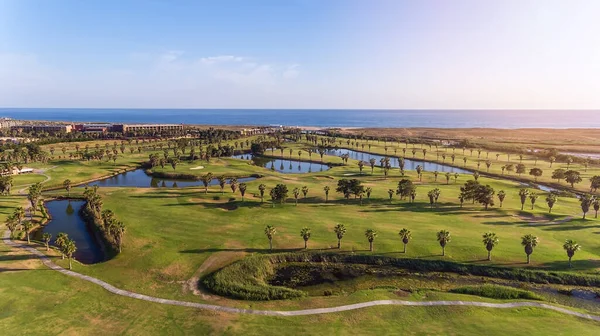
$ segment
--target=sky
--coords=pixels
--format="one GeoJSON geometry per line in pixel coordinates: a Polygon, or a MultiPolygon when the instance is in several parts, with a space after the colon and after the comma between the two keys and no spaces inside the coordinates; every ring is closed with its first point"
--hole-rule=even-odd
{"type": "Polygon", "coordinates": [[[475,109],[600,109],[600,1],[512,0],[242,0],[196,1],[118,0],[89,1],[71,0],[0,0],[0,107],[191,108],[475,109]]]}

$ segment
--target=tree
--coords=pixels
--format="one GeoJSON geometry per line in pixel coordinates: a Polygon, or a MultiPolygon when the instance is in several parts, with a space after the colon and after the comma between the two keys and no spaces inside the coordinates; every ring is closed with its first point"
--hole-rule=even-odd
{"type": "Polygon", "coordinates": [[[572,257],[574,256],[575,252],[579,251],[582,247],[580,245],[576,243],[576,241],[569,239],[567,239],[563,245],[563,247],[565,250],[567,254],[569,262],[569,268],[573,267],[572,266],[572,257]]]}
{"type": "Polygon", "coordinates": [[[344,224],[337,224],[334,228],[334,233],[335,231],[338,241],[338,249],[342,248],[341,247],[341,241],[346,232],[346,228],[345,228],[344,224]]]}
{"type": "Polygon", "coordinates": [[[593,196],[585,194],[584,194],[579,197],[581,207],[583,214],[583,218],[584,220],[586,218],[586,214],[589,210],[591,205],[594,201],[595,199],[593,196]]]}
{"type": "MultiPolygon", "coordinates": [[[[176,170],[176,167],[179,162],[179,159],[176,157],[174,157],[169,159],[169,162],[171,166],[174,171],[176,170]]],[[[116,158],[116,155],[115,156],[116,158]]]]}
{"type": "Polygon", "coordinates": [[[422,180],[422,176],[423,168],[421,165],[417,165],[416,170],[417,174],[419,178],[419,182],[420,181],[422,180]]]}
{"type": "Polygon", "coordinates": [[[539,244],[539,241],[537,237],[531,234],[527,234],[522,237],[521,245],[524,246],[524,250],[526,254],[527,258],[527,264],[530,264],[530,256],[533,252],[535,247],[539,244]]]}
{"type": "Polygon", "coordinates": [[[495,192],[493,188],[491,186],[487,185],[483,186],[484,185],[479,185],[475,191],[475,200],[479,203],[484,206],[486,210],[487,210],[489,206],[493,206],[494,204],[494,196],[495,192]]]}
{"type": "Polygon", "coordinates": [[[367,239],[369,243],[369,250],[372,251],[373,251],[373,242],[377,235],[377,233],[375,230],[371,229],[367,229],[365,232],[365,236],[367,239]]]}
{"type": "Polygon", "coordinates": [[[590,192],[597,192],[597,191],[600,187],[600,176],[597,175],[590,178],[590,192]]]}
{"type": "Polygon", "coordinates": [[[24,221],[22,224],[23,229],[26,235],[27,240],[27,244],[30,244],[30,232],[33,227],[34,226],[32,221],[26,220],[28,221],[24,221]]]}
{"type": "Polygon", "coordinates": [[[55,244],[58,248],[61,253],[61,258],[64,259],[65,255],[63,251],[63,247],[67,240],[69,240],[68,235],[68,234],[61,232],[59,232],[55,240],[55,244]]]}
{"type": "Polygon", "coordinates": [[[446,172],[445,175],[446,181],[448,185],[451,177],[451,176],[450,172],[446,172]]]}
{"type": "Polygon", "coordinates": [[[485,247],[488,252],[487,260],[491,262],[491,252],[494,247],[498,244],[499,240],[494,232],[488,232],[483,235],[483,243],[485,247]]]}
{"type": "Polygon", "coordinates": [[[74,253],[76,252],[77,248],[74,240],[68,239],[67,239],[62,246],[62,253],[68,258],[69,262],[69,270],[73,269],[72,268],[72,258],[74,253]]]}
{"type": "Polygon", "coordinates": [[[232,193],[234,193],[235,194],[237,189],[238,189],[239,184],[238,183],[237,178],[233,177],[230,180],[230,188],[232,189],[232,193]]]}
{"type": "Polygon", "coordinates": [[[208,187],[213,178],[213,174],[209,172],[210,173],[204,174],[206,175],[201,176],[201,180],[203,184],[205,189],[205,193],[207,193],[208,187]]]}
{"type": "Polygon", "coordinates": [[[272,241],[274,236],[276,232],[276,228],[270,225],[267,225],[265,228],[264,232],[267,237],[269,241],[270,250],[272,251],[273,249],[272,241]]]}
{"type": "Polygon", "coordinates": [[[519,190],[519,195],[521,203],[521,210],[525,209],[524,208],[524,205],[526,200],[530,193],[528,189],[523,188],[519,190]]]}
{"type": "Polygon", "coordinates": [[[534,194],[533,192],[529,194],[529,198],[531,203],[531,208],[533,211],[535,203],[538,197],[539,197],[535,192],[534,194]]]}
{"type": "Polygon", "coordinates": [[[551,168],[553,164],[556,160],[557,159],[553,156],[550,156],[549,159],[550,164],[550,168],[551,168]]]}
{"type": "Polygon", "coordinates": [[[557,195],[553,193],[550,193],[546,198],[546,202],[549,208],[549,213],[551,213],[553,207],[557,201],[557,195]]]}
{"type": "Polygon", "coordinates": [[[595,218],[599,217],[598,216],[598,212],[600,209],[600,199],[599,201],[596,197],[593,202],[592,204],[595,211],[595,218]]]}
{"type": "Polygon", "coordinates": [[[41,183],[35,183],[29,187],[27,197],[31,205],[32,213],[35,214],[36,208],[38,204],[39,198],[40,200],[42,190],[42,186],[41,183]]]}
{"type": "Polygon", "coordinates": [[[347,200],[352,195],[358,196],[362,192],[364,192],[364,188],[359,180],[355,179],[340,179],[336,188],[336,192],[342,193],[347,200]]]}
{"type": "Polygon", "coordinates": [[[369,161],[371,169],[371,173],[373,176],[373,173],[376,161],[375,158],[371,158],[369,161]]]}
{"type": "MultiPolygon", "coordinates": [[[[430,207],[433,208],[433,206],[437,204],[437,201],[441,193],[440,189],[438,188],[437,188],[430,190],[427,194],[430,201],[430,207]]],[[[392,192],[394,191],[390,189],[392,192]]]]}
{"type": "Polygon", "coordinates": [[[500,208],[502,207],[504,199],[505,199],[506,195],[505,191],[501,190],[497,193],[497,196],[500,202],[500,208]]]}
{"type": "Polygon", "coordinates": [[[261,199],[261,203],[265,202],[264,201],[264,194],[266,189],[266,185],[264,184],[260,184],[258,187],[260,194],[261,199]]]}
{"type": "Polygon", "coordinates": [[[49,251],[49,243],[51,239],[52,235],[49,233],[43,233],[42,238],[43,241],[46,247],[46,251],[49,251]]]}
{"type": "Polygon", "coordinates": [[[364,161],[360,160],[358,163],[359,171],[361,175],[364,167],[364,161]]]}
{"type": "Polygon", "coordinates": [[[524,164],[520,163],[518,165],[517,163],[516,170],[517,174],[521,175],[521,174],[526,172],[526,168],[524,164]]]}
{"type": "Polygon", "coordinates": [[[583,180],[582,179],[579,172],[577,171],[571,170],[567,170],[565,173],[565,180],[569,183],[570,183],[572,188],[573,188],[575,183],[579,183],[583,180]]]}
{"type": "Polygon", "coordinates": [[[490,166],[491,168],[492,162],[490,160],[486,160],[485,165],[486,163],[487,172],[489,172],[490,166]]]}
{"type": "Polygon", "coordinates": [[[445,256],[445,248],[448,242],[449,243],[451,241],[451,237],[450,232],[445,230],[442,230],[437,233],[437,239],[439,243],[442,248],[442,256],[445,256]]]}
{"type": "Polygon", "coordinates": [[[295,199],[295,203],[296,207],[298,203],[298,199],[300,192],[301,191],[297,188],[294,188],[292,192],[295,199]]]}
{"type": "Polygon", "coordinates": [[[367,199],[370,200],[371,192],[372,194],[372,189],[371,187],[367,187],[365,190],[366,196],[367,194],[367,199]]]}
{"type": "Polygon", "coordinates": [[[439,173],[437,170],[433,172],[434,177],[434,181],[437,182],[437,178],[438,178],[439,173]]]}
{"type": "Polygon", "coordinates": [[[240,183],[239,186],[239,190],[242,197],[242,203],[244,200],[244,196],[247,189],[247,187],[246,183],[240,183]]]}
{"type": "Polygon", "coordinates": [[[406,197],[410,197],[412,192],[417,188],[415,187],[411,180],[405,179],[403,179],[399,181],[398,186],[396,192],[397,195],[399,195],[401,200],[402,200],[406,197]]]}
{"type": "Polygon", "coordinates": [[[567,164],[567,169],[571,168],[570,167],[570,164],[574,163],[573,162],[573,158],[569,156],[569,158],[568,156],[566,160],[567,164]]]}
{"type": "Polygon", "coordinates": [[[63,181],[63,186],[67,192],[68,196],[70,196],[70,191],[72,187],[71,182],[71,180],[67,179],[63,181]]]}
{"type": "Polygon", "coordinates": [[[478,181],[479,176],[480,178],[480,173],[477,171],[476,170],[473,174],[473,176],[475,181],[478,181]]]}
{"type": "Polygon", "coordinates": [[[566,176],[565,177],[566,170],[562,169],[559,168],[559,169],[554,170],[551,177],[552,179],[556,179],[559,184],[562,180],[564,180],[566,176]]]}
{"type": "Polygon", "coordinates": [[[221,189],[221,194],[225,193],[224,192],[224,188],[227,182],[227,180],[225,176],[221,175],[222,176],[217,177],[219,185],[221,189]]]}
{"type": "Polygon", "coordinates": [[[388,193],[389,199],[390,204],[391,204],[393,199],[394,191],[393,189],[388,189],[388,193]]]}
{"type": "Polygon", "coordinates": [[[300,236],[303,238],[304,242],[304,248],[307,249],[307,243],[311,236],[311,232],[310,228],[306,227],[305,227],[301,229],[300,236]]]}
{"type": "Polygon", "coordinates": [[[537,183],[537,178],[541,176],[542,176],[543,172],[540,168],[533,168],[531,169],[530,170],[529,175],[534,176],[534,179],[537,183]]]}
{"type": "Polygon", "coordinates": [[[303,186],[301,190],[303,194],[303,198],[306,198],[309,190],[307,186],[303,186]]]}
{"type": "Polygon", "coordinates": [[[324,188],[325,196],[325,201],[327,204],[328,200],[328,197],[330,189],[330,187],[329,186],[325,186],[324,188]]]}
{"type": "Polygon", "coordinates": [[[407,245],[412,237],[411,235],[411,231],[405,228],[404,228],[399,231],[399,233],[400,237],[403,243],[403,253],[406,253],[406,249],[407,245]]]}

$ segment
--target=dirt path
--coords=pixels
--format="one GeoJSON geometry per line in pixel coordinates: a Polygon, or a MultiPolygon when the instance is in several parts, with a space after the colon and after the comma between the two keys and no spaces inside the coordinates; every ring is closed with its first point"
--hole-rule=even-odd
{"type": "Polygon", "coordinates": [[[71,271],[63,268],[53,263],[46,255],[34,248],[14,242],[10,239],[10,233],[7,229],[4,234],[3,239],[4,243],[12,247],[23,249],[40,258],[44,265],[63,274],[90,282],[100,286],[114,294],[156,303],[196,308],[231,313],[238,313],[271,316],[297,316],[333,313],[384,305],[417,306],[469,306],[489,308],[498,308],[503,309],[525,307],[533,307],[551,310],[570,315],[600,322],[600,316],[582,313],[556,306],[543,303],[531,302],[489,303],[485,302],[463,301],[415,301],[393,300],[380,300],[326,308],[321,308],[287,311],[265,310],[246,309],[193,302],[182,301],[159,298],[123,290],[115,287],[99,279],[71,271]]]}

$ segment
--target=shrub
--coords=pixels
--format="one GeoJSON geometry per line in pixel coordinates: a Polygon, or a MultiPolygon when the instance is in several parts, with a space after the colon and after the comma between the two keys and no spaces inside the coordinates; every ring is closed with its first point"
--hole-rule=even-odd
{"type": "Polygon", "coordinates": [[[518,299],[539,300],[543,300],[543,298],[533,292],[514,288],[505,286],[496,285],[492,285],[486,284],[487,285],[475,286],[469,286],[461,287],[450,290],[450,292],[463,294],[474,295],[491,298],[498,299],[518,299]]]}
{"type": "Polygon", "coordinates": [[[213,196],[213,200],[217,201],[221,199],[221,197],[219,196],[213,196]]]}

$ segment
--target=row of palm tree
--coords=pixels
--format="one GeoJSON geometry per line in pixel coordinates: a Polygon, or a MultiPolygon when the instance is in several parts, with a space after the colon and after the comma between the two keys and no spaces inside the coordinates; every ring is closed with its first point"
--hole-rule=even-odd
{"type": "MultiPolygon", "coordinates": [[[[526,263],[530,264],[530,258],[539,243],[538,237],[531,234],[527,234],[521,237],[521,244],[524,248],[526,256],[526,263]]],[[[485,232],[482,237],[482,241],[484,246],[487,251],[487,260],[491,262],[491,255],[493,248],[499,244],[499,239],[495,232],[485,232]]],[[[582,248],[575,240],[567,239],[563,245],[563,248],[567,253],[570,269],[572,266],[572,258],[576,252],[582,248]]],[[[436,233],[436,238],[442,250],[442,256],[445,256],[445,248],[452,238],[450,232],[446,230],[441,230],[436,233]]],[[[406,228],[399,230],[399,235],[403,245],[403,253],[406,253],[407,247],[412,238],[412,232],[406,228]]],[[[341,242],[347,230],[344,224],[337,224],[333,230],[336,235],[337,241],[337,248],[341,249],[341,242]]],[[[266,225],[264,232],[269,242],[269,249],[273,249],[272,242],[277,229],[271,225],[266,225]]],[[[308,242],[312,235],[311,229],[307,227],[303,227],[299,233],[304,242],[304,249],[308,249],[308,242]]],[[[369,243],[369,251],[373,251],[373,245],[374,241],[377,236],[377,231],[368,228],[364,233],[369,243]]]]}

